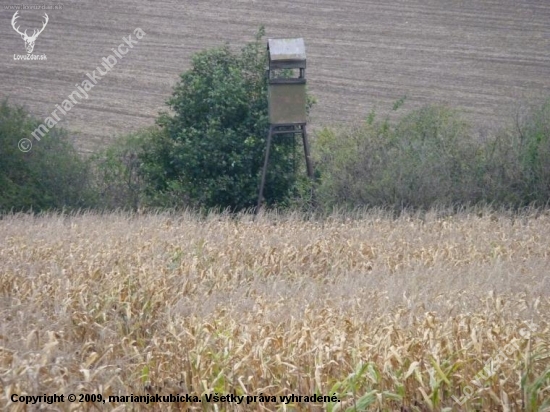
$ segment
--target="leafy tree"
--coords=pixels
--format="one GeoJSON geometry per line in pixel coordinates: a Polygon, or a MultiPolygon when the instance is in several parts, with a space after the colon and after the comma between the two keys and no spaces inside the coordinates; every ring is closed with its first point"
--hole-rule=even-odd
{"type": "Polygon", "coordinates": [[[33,210],[37,211],[62,208],[78,208],[90,206],[93,198],[88,185],[88,166],[80,157],[69,140],[66,132],[60,128],[52,129],[25,154],[18,149],[18,142],[22,139],[32,139],[31,132],[35,130],[40,123],[37,119],[32,118],[23,107],[11,106],[5,99],[0,105],[0,212],[33,210]]]}
{"type": "MultiPolygon", "coordinates": [[[[265,32],[261,27],[254,42],[247,45],[239,52],[232,51],[228,45],[198,53],[193,58],[191,68],[180,76],[180,80],[167,104],[174,114],[163,113],[157,122],[162,130],[149,144],[142,156],[144,175],[150,189],[149,194],[166,206],[167,198],[175,206],[187,205],[211,208],[218,207],[238,210],[255,206],[259,178],[263,164],[266,138],[268,130],[267,87],[265,72],[267,53],[262,38],[265,32]]],[[[264,196],[267,204],[280,204],[289,198],[295,185],[297,172],[294,156],[297,149],[297,139],[293,136],[274,137],[264,196]]]]}

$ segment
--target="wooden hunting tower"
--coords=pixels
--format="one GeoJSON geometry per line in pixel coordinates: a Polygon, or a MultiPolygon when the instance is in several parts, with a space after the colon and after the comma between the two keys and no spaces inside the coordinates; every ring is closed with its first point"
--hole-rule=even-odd
{"type": "Polygon", "coordinates": [[[303,38],[293,38],[291,39],[269,39],[267,45],[269,64],[267,71],[268,87],[268,107],[270,128],[268,136],[263,170],[261,179],[256,212],[260,210],[262,201],[269,156],[272,135],[294,135],[298,134],[302,135],[308,177],[313,178],[313,169],[311,164],[306,130],[307,116],[306,75],[306,59],[305,46],[303,38]]]}
{"type": "Polygon", "coordinates": [[[306,65],[306,58],[304,41],[301,37],[294,39],[269,39],[267,47],[269,60],[268,77],[268,92],[269,120],[272,125],[306,124],[306,79],[305,75],[306,65]]]}

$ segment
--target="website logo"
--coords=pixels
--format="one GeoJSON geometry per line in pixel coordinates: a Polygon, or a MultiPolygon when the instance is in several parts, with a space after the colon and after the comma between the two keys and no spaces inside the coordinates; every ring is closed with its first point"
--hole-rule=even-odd
{"type": "MultiPolygon", "coordinates": [[[[44,12],[44,21],[41,29],[33,29],[33,34],[29,36],[27,33],[27,28],[23,33],[19,29],[20,26],[16,26],[16,21],[20,16],[18,15],[19,11],[16,11],[13,16],[11,21],[13,29],[21,36],[25,43],[25,48],[27,52],[27,56],[30,57],[34,49],[36,40],[43,31],[48,23],[49,19],[48,15],[44,12]]],[[[15,54],[13,59],[17,59],[15,54]]],[[[27,58],[23,60],[28,60],[31,58],[27,58]]],[[[24,56],[19,56],[20,58],[24,56]]]]}

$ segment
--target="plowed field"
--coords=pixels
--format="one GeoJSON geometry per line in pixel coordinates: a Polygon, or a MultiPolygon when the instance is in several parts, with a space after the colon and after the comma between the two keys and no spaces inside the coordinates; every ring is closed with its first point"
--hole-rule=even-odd
{"type": "MultiPolygon", "coordinates": [[[[511,120],[518,102],[546,97],[550,90],[550,3],[546,0],[455,0],[419,0],[386,2],[381,0],[256,0],[116,1],[65,1],[62,10],[49,10],[50,21],[36,41],[35,54],[46,54],[47,61],[15,61],[13,54],[25,54],[24,42],[9,24],[15,10],[0,8],[0,98],[9,97],[11,101],[27,105],[41,119],[50,114],[105,57],[139,26],[147,35],[93,88],[88,99],[75,107],[63,119],[62,125],[77,133],[78,147],[84,151],[90,151],[114,137],[153,123],[182,71],[189,67],[191,55],[199,50],[228,42],[236,47],[251,39],[260,25],[265,25],[269,37],[305,37],[308,55],[308,77],[311,91],[319,100],[312,114],[312,126],[334,123],[352,123],[363,118],[374,108],[383,113],[391,109],[392,103],[404,95],[408,96],[406,110],[428,103],[446,103],[460,108],[479,131],[496,128],[511,120]]],[[[20,10],[21,29],[40,27],[42,10],[20,10]]],[[[6,5],[21,4],[18,0],[7,0],[6,5]]]]}

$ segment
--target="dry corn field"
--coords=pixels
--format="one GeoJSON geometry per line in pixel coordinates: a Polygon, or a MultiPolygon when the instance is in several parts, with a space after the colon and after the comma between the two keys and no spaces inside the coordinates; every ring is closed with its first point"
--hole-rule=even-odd
{"type": "Polygon", "coordinates": [[[146,214],[10,215],[0,219],[0,409],[18,411],[53,410],[99,410],[356,411],[365,410],[402,411],[535,411],[550,410],[550,239],[550,213],[535,211],[520,214],[484,212],[446,216],[438,212],[393,218],[381,211],[348,216],[336,214],[322,221],[295,215],[265,214],[255,221],[248,215],[234,217],[213,214],[202,218],[189,213],[146,214]],[[202,403],[71,402],[28,405],[12,401],[13,396],[55,394],[144,395],[197,395],[202,403]],[[335,395],[341,402],[280,401],[282,395],[335,395]],[[206,402],[207,394],[257,396],[256,401],[238,403],[206,402]]]}

